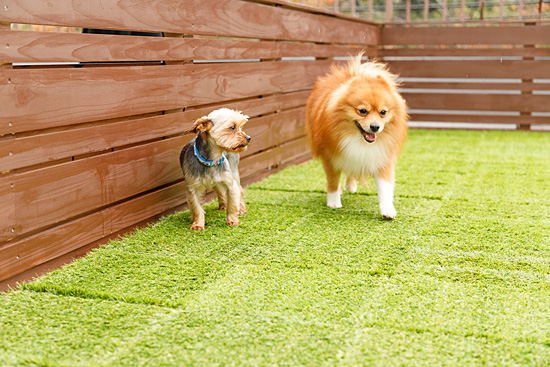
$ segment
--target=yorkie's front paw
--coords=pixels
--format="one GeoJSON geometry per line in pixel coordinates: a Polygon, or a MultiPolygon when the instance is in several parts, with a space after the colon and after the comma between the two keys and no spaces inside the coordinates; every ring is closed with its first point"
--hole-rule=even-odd
{"type": "Polygon", "coordinates": [[[227,225],[234,226],[238,226],[240,222],[239,221],[238,219],[227,219],[227,225]]]}
{"type": "Polygon", "coordinates": [[[199,230],[204,230],[204,225],[200,225],[200,224],[193,223],[193,225],[189,228],[192,230],[201,231],[199,230]]]}

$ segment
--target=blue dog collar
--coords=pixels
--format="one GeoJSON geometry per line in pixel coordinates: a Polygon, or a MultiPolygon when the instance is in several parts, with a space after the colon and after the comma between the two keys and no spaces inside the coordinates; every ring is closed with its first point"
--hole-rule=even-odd
{"type": "Polygon", "coordinates": [[[225,157],[222,152],[222,157],[216,161],[212,161],[204,159],[199,153],[195,142],[194,147],[194,153],[197,158],[199,161],[201,163],[206,166],[210,167],[217,166],[221,165],[224,161],[225,159],[225,157]]]}

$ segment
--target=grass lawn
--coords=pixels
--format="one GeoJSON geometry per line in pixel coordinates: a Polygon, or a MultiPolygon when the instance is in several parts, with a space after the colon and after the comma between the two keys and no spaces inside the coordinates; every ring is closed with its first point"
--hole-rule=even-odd
{"type": "Polygon", "coordinates": [[[399,216],[391,222],[380,219],[374,182],[354,194],[344,193],[342,210],[325,207],[325,178],[320,164],[315,161],[286,169],[246,189],[245,196],[249,211],[238,228],[226,227],[224,213],[207,204],[206,231],[190,232],[191,219],[188,211],[169,216],[151,226],[101,248],[79,260],[0,297],[0,366],[227,366],[517,366],[545,366],[550,364],[550,134],[513,132],[434,131],[412,130],[397,170],[396,207],[399,216]]]}

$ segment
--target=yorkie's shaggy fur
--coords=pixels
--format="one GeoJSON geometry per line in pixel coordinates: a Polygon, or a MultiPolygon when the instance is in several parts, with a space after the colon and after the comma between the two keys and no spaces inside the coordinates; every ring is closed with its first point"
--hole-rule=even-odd
{"type": "Polygon", "coordinates": [[[205,223],[205,214],[202,205],[202,199],[206,190],[213,188],[218,197],[219,209],[227,211],[227,224],[234,226],[239,224],[238,215],[247,213],[238,169],[239,153],[245,151],[251,139],[242,129],[249,117],[240,112],[224,108],[212,112],[207,116],[202,117],[196,120],[192,128],[184,133],[196,133],[197,137],[183,147],[180,156],[180,162],[183,172],[187,188],[186,194],[192,215],[193,223],[190,230],[203,230],[205,223]]]}

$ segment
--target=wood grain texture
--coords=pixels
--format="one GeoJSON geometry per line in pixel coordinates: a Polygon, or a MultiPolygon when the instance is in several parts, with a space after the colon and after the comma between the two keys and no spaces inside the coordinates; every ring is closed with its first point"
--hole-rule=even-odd
{"type": "MultiPolygon", "coordinates": [[[[105,62],[203,60],[260,59],[272,59],[284,57],[319,57],[323,58],[356,54],[365,47],[351,47],[321,44],[260,41],[180,38],[109,35],[97,34],[63,33],[20,31],[0,31],[0,39],[8,46],[0,47],[0,62],[8,63],[55,62],[105,62]]],[[[366,55],[375,56],[375,49],[366,49],[366,55]]]]}
{"type": "Polygon", "coordinates": [[[244,98],[261,95],[310,89],[318,76],[325,73],[330,66],[331,61],[282,61],[276,62],[145,66],[133,66],[112,68],[50,69],[28,69],[0,70],[0,105],[4,106],[0,119],[0,134],[6,134],[133,115],[244,98]]]}
{"type": "Polygon", "coordinates": [[[234,0],[109,0],[98,2],[83,2],[75,0],[58,0],[50,2],[31,2],[24,0],[4,0],[3,5],[6,10],[0,12],[0,21],[19,23],[71,26],[91,28],[177,33],[182,34],[220,35],[238,37],[319,42],[328,43],[349,43],[367,45],[377,45],[380,27],[355,21],[263,4],[234,0]]]}
{"type": "Polygon", "coordinates": [[[550,44],[550,26],[479,26],[477,27],[406,27],[400,28],[384,27],[381,32],[380,41],[382,45],[520,45],[525,44],[542,45],[546,45],[550,44]]]}

